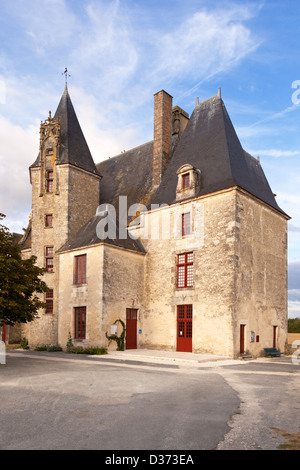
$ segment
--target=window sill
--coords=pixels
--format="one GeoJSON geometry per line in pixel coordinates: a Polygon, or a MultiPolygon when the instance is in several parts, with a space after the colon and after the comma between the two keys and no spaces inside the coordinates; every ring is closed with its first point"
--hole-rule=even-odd
{"type": "Polygon", "coordinates": [[[187,287],[180,287],[176,286],[176,291],[189,290],[194,290],[195,288],[195,286],[187,287]]]}

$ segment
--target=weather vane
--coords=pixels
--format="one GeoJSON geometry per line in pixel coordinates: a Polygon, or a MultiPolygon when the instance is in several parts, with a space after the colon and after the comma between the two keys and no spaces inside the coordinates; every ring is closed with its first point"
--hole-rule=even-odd
{"type": "Polygon", "coordinates": [[[61,74],[64,75],[65,75],[65,80],[67,84],[67,77],[68,77],[72,76],[68,74],[68,71],[66,66],[65,69],[63,73],[61,74]]]}

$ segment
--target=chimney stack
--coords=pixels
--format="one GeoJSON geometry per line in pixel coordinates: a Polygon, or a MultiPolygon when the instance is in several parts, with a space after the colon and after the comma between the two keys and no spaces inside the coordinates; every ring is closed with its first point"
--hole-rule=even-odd
{"type": "Polygon", "coordinates": [[[160,183],[165,170],[170,160],[172,147],[172,103],[173,97],[163,90],[162,90],[154,94],[154,135],[153,158],[153,179],[152,181],[153,187],[157,187],[160,183]]]}

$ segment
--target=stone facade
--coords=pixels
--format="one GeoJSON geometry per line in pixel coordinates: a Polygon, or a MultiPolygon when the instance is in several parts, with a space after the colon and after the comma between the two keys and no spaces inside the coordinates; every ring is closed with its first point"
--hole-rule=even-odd
{"type": "Polygon", "coordinates": [[[53,291],[53,309],[51,313],[40,312],[39,318],[31,324],[25,325],[22,332],[32,347],[44,344],[58,344],[65,349],[70,334],[75,345],[108,347],[107,335],[118,318],[126,324],[128,337],[126,347],[190,351],[236,357],[242,354],[261,355],[264,347],[276,346],[284,352],[287,336],[287,215],[278,207],[258,161],[243,151],[231,125],[220,95],[197,105],[191,118],[179,107],[172,108],[172,97],[163,90],[154,95],[154,134],[153,147],[147,144],[111,160],[109,165],[94,166],[66,89],[55,117],[50,116],[41,126],[41,141],[39,157],[30,169],[32,189],[32,212],[30,225],[21,242],[24,256],[36,255],[39,266],[47,265],[46,247],[53,247],[53,269],[45,274],[45,281],[53,291]],[[112,203],[122,196],[118,188],[124,188],[124,179],[132,182],[126,193],[137,203],[147,202],[129,223],[128,227],[119,227],[112,239],[100,237],[97,228],[105,219],[112,203]],[[80,282],[75,281],[78,258],[84,256],[84,276],[80,282]],[[148,163],[141,163],[137,183],[131,175],[137,171],[136,164],[143,150],[148,163]],[[73,121],[75,140],[64,129],[64,123],[73,121]],[[129,343],[129,332],[134,335],[137,343],[129,343]],[[46,222],[49,214],[52,219],[49,227],[46,222]],[[49,178],[53,180],[49,192],[49,178]],[[153,180],[149,184],[149,171],[153,180]]]}
{"type": "MultiPolygon", "coordinates": [[[[103,243],[95,246],[74,251],[60,252],[60,279],[58,315],[59,319],[58,342],[65,349],[70,332],[73,339],[73,344],[76,345],[97,347],[108,346],[108,342],[105,333],[110,334],[110,326],[119,318],[126,324],[126,308],[134,307],[141,310],[143,291],[143,269],[144,255],[117,248],[107,246],[103,243]],[[76,286],[73,281],[74,263],[74,256],[87,254],[87,274],[86,283],[76,286]],[[87,312],[86,337],[82,339],[75,339],[74,308],[84,306],[87,312]]],[[[116,343],[112,343],[111,348],[116,347],[116,343]]],[[[119,335],[121,330],[119,325],[119,335]]]]}

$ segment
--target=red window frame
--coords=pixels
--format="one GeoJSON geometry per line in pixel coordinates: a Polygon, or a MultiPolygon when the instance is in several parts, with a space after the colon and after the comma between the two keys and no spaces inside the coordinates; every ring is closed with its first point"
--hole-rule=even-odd
{"type": "Polygon", "coordinates": [[[53,226],[53,214],[47,214],[45,218],[45,227],[50,228],[54,227],[53,226]]]}
{"type": "Polygon", "coordinates": [[[190,253],[185,253],[177,255],[177,287],[180,288],[193,287],[193,281],[194,283],[193,274],[193,263],[194,257],[193,252],[188,252],[190,253]]]}
{"type": "Polygon", "coordinates": [[[47,292],[46,293],[46,309],[45,313],[48,314],[53,314],[53,289],[51,289],[47,292]]]}
{"type": "Polygon", "coordinates": [[[86,337],[86,307],[74,307],[74,318],[75,324],[74,333],[75,331],[74,338],[77,339],[85,339],[86,337]]]}
{"type": "Polygon", "coordinates": [[[182,214],[182,236],[189,235],[191,232],[191,221],[190,212],[188,212],[182,214]]]}
{"type": "Polygon", "coordinates": [[[86,254],[83,255],[75,256],[74,277],[74,284],[78,285],[86,283],[86,254]]]}
{"type": "Polygon", "coordinates": [[[45,264],[46,272],[53,272],[53,263],[54,247],[52,246],[49,246],[45,247],[45,264]]]}
{"type": "Polygon", "coordinates": [[[48,170],[47,173],[47,191],[48,193],[52,193],[53,191],[53,182],[54,174],[53,170],[48,170]]]}
{"type": "Polygon", "coordinates": [[[182,176],[182,188],[185,189],[189,187],[190,185],[190,174],[188,173],[183,175],[182,176]]]}

